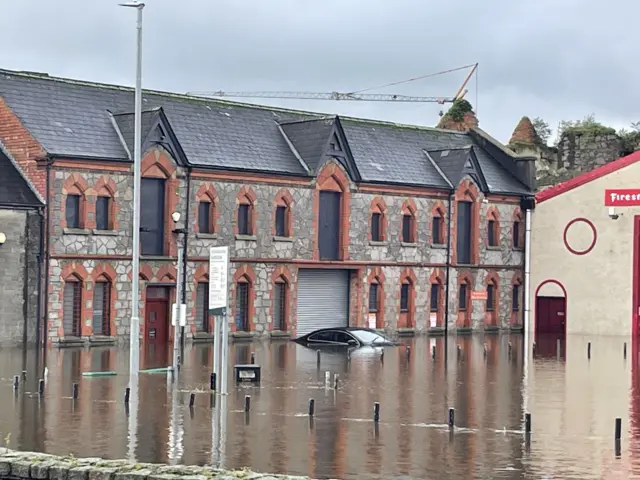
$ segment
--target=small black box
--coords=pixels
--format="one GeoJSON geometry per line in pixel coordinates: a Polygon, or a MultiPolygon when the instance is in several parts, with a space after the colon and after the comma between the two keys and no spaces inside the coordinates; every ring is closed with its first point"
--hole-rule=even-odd
{"type": "Polygon", "coordinates": [[[261,366],[254,364],[245,364],[241,365],[234,365],[235,373],[236,383],[246,382],[255,383],[260,383],[261,377],[261,366]]]}

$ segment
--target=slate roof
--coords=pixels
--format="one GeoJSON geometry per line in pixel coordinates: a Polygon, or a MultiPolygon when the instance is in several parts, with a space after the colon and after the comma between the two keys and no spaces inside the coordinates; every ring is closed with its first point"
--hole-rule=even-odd
{"type": "Polygon", "coordinates": [[[8,206],[13,205],[27,207],[38,207],[43,205],[43,202],[36,190],[28,181],[20,169],[11,156],[0,142],[0,206],[8,206]]]}
{"type": "MultiPolygon", "coordinates": [[[[318,114],[161,92],[143,91],[143,127],[151,125],[155,109],[161,108],[190,165],[208,168],[229,169],[302,176],[311,175],[290,148],[290,143],[312,171],[323,159],[323,149],[338,117],[334,115],[318,114]]],[[[120,135],[132,153],[134,93],[132,88],[55,78],[47,75],[0,70],[0,95],[47,152],[59,156],[127,160],[128,156],[120,135]]],[[[467,133],[359,119],[340,117],[349,153],[362,181],[445,188],[451,188],[424,151],[472,147],[492,193],[531,194],[530,190],[479,145],[467,133]]],[[[439,165],[442,171],[449,171],[446,165],[439,165]]]]}

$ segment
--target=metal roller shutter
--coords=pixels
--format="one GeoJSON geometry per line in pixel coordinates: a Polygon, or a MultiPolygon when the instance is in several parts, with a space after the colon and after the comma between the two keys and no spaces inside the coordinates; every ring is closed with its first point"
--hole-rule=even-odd
{"type": "Polygon", "coordinates": [[[318,270],[300,269],[298,275],[297,320],[297,327],[296,332],[297,336],[301,336],[320,328],[337,327],[348,327],[349,307],[349,272],[345,270],[318,270]]]}

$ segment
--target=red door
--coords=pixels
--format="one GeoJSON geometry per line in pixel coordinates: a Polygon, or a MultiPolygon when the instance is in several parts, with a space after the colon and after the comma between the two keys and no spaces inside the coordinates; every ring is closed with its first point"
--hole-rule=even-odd
{"type": "Polygon", "coordinates": [[[537,297],[536,302],[536,334],[551,334],[564,336],[565,332],[566,312],[566,298],[562,297],[537,297]]]}
{"type": "Polygon", "coordinates": [[[145,308],[145,324],[146,340],[147,344],[164,345],[168,343],[168,301],[165,299],[148,299],[145,308]]]}

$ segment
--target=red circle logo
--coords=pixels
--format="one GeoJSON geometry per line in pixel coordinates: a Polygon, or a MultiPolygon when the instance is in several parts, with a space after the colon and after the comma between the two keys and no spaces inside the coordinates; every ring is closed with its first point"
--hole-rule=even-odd
{"type": "Polygon", "coordinates": [[[563,239],[566,249],[570,252],[575,255],[583,255],[587,254],[592,251],[596,244],[597,238],[597,232],[596,228],[593,223],[589,220],[585,218],[575,218],[566,224],[563,234],[563,239]],[[592,235],[591,241],[588,247],[583,249],[576,249],[571,246],[568,241],[568,233],[571,227],[577,224],[581,224],[581,223],[587,225],[591,229],[592,235]]]}

